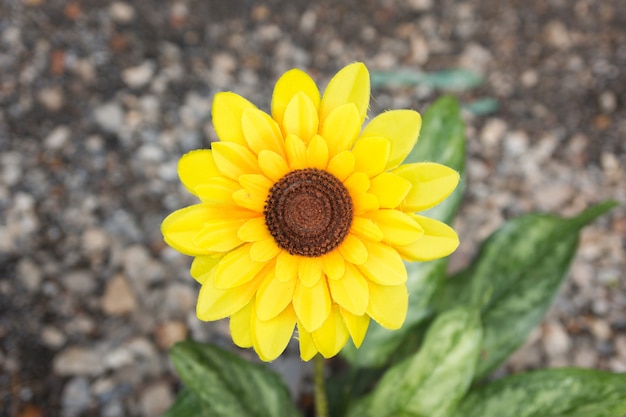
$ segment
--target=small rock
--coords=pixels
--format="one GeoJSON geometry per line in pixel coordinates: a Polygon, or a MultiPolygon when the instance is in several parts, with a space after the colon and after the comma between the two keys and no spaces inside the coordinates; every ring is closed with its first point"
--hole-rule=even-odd
{"type": "Polygon", "coordinates": [[[518,157],[522,155],[527,151],[529,139],[527,134],[522,131],[513,131],[506,135],[504,139],[504,150],[506,155],[513,158],[518,157]]]}
{"type": "Polygon", "coordinates": [[[127,23],[133,20],[135,16],[135,10],[132,6],[127,3],[119,1],[116,1],[111,4],[109,8],[109,12],[113,20],[118,23],[127,23]]]}
{"type": "Polygon", "coordinates": [[[141,415],[144,417],[157,417],[162,415],[174,402],[174,397],[170,386],[165,382],[158,382],[147,387],[142,394],[140,399],[141,415]]]}
{"type": "Polygon", "coordinates": [[[67,143],[67,142],[70,137],[71,133],[70,129],[66,126],[58,126],[54,128],[44,140],[44,147],[49,150],[53,150],[54,151],[62,149],[67,143]]]}
{"type": "Polygon", "coordinates": [[[590,346],[578,346],[574,353],[573,364],[575,366],[585,368],[593,368],[597,366],[598,356],[597,352],[590,346]]]}
{"type": "Polygon", "coordinates": [[[62,400],[62,417],[78,417],[91,406],[90,388],[88,381],[85,377],[75,377],[68,381],[63,389],[62,400]]]}
{"type": "Polygon", "coordinates": [[[134,356],[132,351],[126,347],[120,347],[115,349],[108,351],[105,355],[103,359],[105,366],[109,369],[118,369],[125,366],[132,364],[134,359],[134,356]]]}
{"type": "Polygon", "coordinates": [[[165,292],[164,310],[173,313],[171,314],[184,313],[195,309],[196,300],[197,296],[197,292],[189,286],[179,283],[174,283],[169,285],[165,292]]]}
{"type": "Polygon", "coordinates": [[[548,182],[550,183],[543,184],[537,187],[534,191],[533,196],[540,210],[549,211],[555,211],[561,209],[566,203],[572,199],[575,193],[574,187],[570,184],[562,182],[548,182]]]}
{"type": "Polygon", "coordinates": [[[616,337],[615,342],[615,346],[616,352],[621,359],[625,362],[626,362],[626,335],[620,335],[616,337]]]}
{"type": "Polygon", "coordinates": [[[39,289],[42,281],[42,272],[38,265],[30,258],[22,258],[17,266],[17,273],[20,280],[23,283],[27,290],[32,291],[39,289]]]}
{"type": "Polygon", "coordinates": [[[552,21],[548,23],[544,29],[544,36],[548,44],[556,48],[561,49],[566,49],[570,47],[572,42],[570,35],[567,28],[562,22],[558,21],[552,21]]]}
{"type": "Polygon", "coordinates": [[[81,375],[84,376],[95,376],[104,372],[104,367],[100,353],[94,350],[78,346],[71,346],[62,351],[54,358],[53,365],[55,373],[61,376],[81,375]]]}
{"type": "Polygon", "coordinates": [[[94,113],[93,113],[95,121],[103,130],[114,133],[119,132],[124,120],[124,114],[122,108],[118,103],[112,102],[108,102],[94,109],[94,113]]]}
{"type": "Polygon", "coordinates": [[[102,229],[98,228],[90,228],[83,233],[82,240],[83,247],[87,253],[91,254],[103,252],[108,247],[110,242],[107,234],[102,229]]]}
{"type": "Polygon", "coordinates": [[[599,98],[599,102],[601,107],[604,112],[610,113],[614,112],[617,106],[617,99],[614,93],[610,91],[606,91],[601,94],[599,98]]]}
{"type": "Polygon", "coordinates": [[[65,100],[64,94],[62,88],[57,86],[52,87],[48,87],[44,88],[38,92],[37,97],[39,102],[48,110],[52,112],[55,112],[59,110],[63,107],[65,100]]]}
{"type": "Polygon", "coordinates": [[[159,347],[164,350],[168,350],[176,343],[186,339],[188,332],[187,326],[182,321],[167,321],[158,325],[155,331],[155,335],[156,341],[159,347]]]}
{"type": "Polygon", "coordinates": [[[567,354],[570,349],[571,345],[569,337],[564,327],[559,322],[553,321],[545,324],[543,328],[543,337],[542,341],[544,350],[550,358],[556,358],[567,354]]]}
{"type": "Polygon", "coordinates": [[[136,301],[135,296],[123,275],[116,275],[107,282],[105,293],[102,299],[102,308],[106,314],[113,315],[123,315],[132,312],[136,307],[136,301]]]}
{"type": "Polygon", "coordinates": [[[155,64],[151,61],[144,61],[143,63],[137,66],[128,68],[122,71],[121,77],[125,84],[131,88],[140,88],[148,84],[151,80],[154,74],[155,68],[155,64]]]}
{"type": "Polygon", "coordinates": [[[605,341],[611,339],[612,335],[612,331],[607,321],[598,319],[594,319],[590,321],[589,326],[592,333],[596,339],[605,341]]]}
{"type": "Polygon", "coordinates": [[[408,5],[412,10],[422,12],[427,11],[431,9],[433,5],[433,1],[431,0],[409,0],[408,5]]]}
{"type": "Polygon", "coordinates": [[[57,349],[66,343],[67,339],[63,333],[55,327],[49,326],[45,326],[41,332],[41,339],[44,345],[48,347],[53,349],[57,349]]]}
{"type": "Polygon", "coordinates": [[[68,273],[62,277],[63,284],[65,288],[76,294],[81,295],[87,295],[91,294],[95,290],[97,286],[97,282],[95,278],[90,271],[86,270],[80,270],[74,271],[68,273]]]}
{"type": "Polygon", "coordinates": [[[501,141],[507,129],[507,125],[505,121],[501,119],[495,118],[490,118],[485,124],[481,131],[480,139],[484,146],[489,148],[497,146],[501,141]]]}

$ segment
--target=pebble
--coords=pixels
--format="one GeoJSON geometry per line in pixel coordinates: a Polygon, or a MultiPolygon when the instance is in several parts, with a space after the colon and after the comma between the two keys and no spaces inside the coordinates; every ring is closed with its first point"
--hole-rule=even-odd
{"type": "Polygon", "coordinates": [[[165,382],[157,382],[145,388],[145,389],[141,396],[140,401],[141,415],[144,417],[159,417],[174,403],[174,398],[171,387],[165,382]]]}
{"type": "Polygon", "coordinates": [[[543,329],[543,339],[542,341],[544,350],[550,358],[557,358],[563,356],[570,350],[571,346],[570,339],[564,327],[559,322],[553,321],[544,324],[543,329]]]}
{"type": "Polygon", "coordinates": [[[109,11],[113,20],[118,23],[128,23],[135,18],[135,9],[129,4],[124,2],[118,1],[114,1],[109,7],[109,11]]]}
{"type": "Polygon", "coordinates": [[[175,344],[186,339],[188,334],[188,328],[184,322],[172,320],[173,321],[166,321],[158,325],[155,331],[155,338],[158,346],[163,350],[167,351],[175,344]]]}
{"type": "Polygon", "coordinates": [[[97,287],[97,282],[92,272],[88,270],[75,270],[77,271],[72,271],[61,277],[64,287],[75,294],[83,296],[92,294],[97,287]]]}
{"type": "Polygon", "coordinates": [[[89,408],[91,404],[90,387],[87,378],[83,377],[76,377],[69,380],[64,387],[62,397],[62,409],[61,413],[63,417],[78,417],[89,408]]]}
{"type": "Polygon", "coordinates": [[[496,118],[491,118],[486,122],[481,131],[480,135],[480,139],[483,145],[488,148],[492,148],[498,145],[502,140],[507,130],[507,124],[504,120],[496,118]]]}
{"type": "Polygon", "coordinates": [[[105,369],[100,352],[86,347],[76,346],[71,346],[66,348],[56,355],[53,362],[53,368],[55,373],[60,376],[71,376],[75,375],[88,376],[96,376],[101,374],[105,369]]]}
{"type": "Polygon", "coordinates": [[[42,276],[43,274],[41,268],[30,258],[22,258],[19,262],[17,266],[17,273],[20,280],[27,290],[32,291],[39,289],[42,281],[42,276]]]}
{"type": "Polygon", "coordinates": [[[52,349],[57,349],[61,347],[66,343],[67,339],[65,335],[58,329],[54,327],[48,325],[43,328],[41,332],[41,339],[44,345],[52,349]]]}
{"type": "Polygon", "coordinates": [[[101,305],[104,312],[109,315],[125,315],[135,310],[137,306],[135,295],[123,275],[118,274],[112,277],[107,283],[104,295],[101,301],[101,305]]]}
{"type": "Polygon", "coordinates": [[[67,143],[69,139],[71,134],[71,130],[66,126],[56,126],[44,140],[44,146],[46,149],[56,151],[62,149],[67,143]]]}
{"type": "Polygon", "coordinates": [[[48,111],[53,112],[57,112],[62,108],[65,103],[65,99],[63,91],[61,88],[62,87],[55,86],[51,87],[47,87],[40,90],[37,96],[38,100],[48,111]]]}
{"type": "Polygon", "coordinates": [[[117,102],[111,101],[95,108],[93,114],[96,123],[105,131],[113,133],[118,133],[123,125],[124,119],[124,113],[121,106],[117,102]]]}
{"type": "Polygon", "coordinates": [[[126,69],[122,71],[121,77],[125,84],[131,88],[136,89],[143,87],[148,84],[151,80],[153,76],[155,71],[155,67],[154,62],[150,61],[144,61],[143,63],[137,66],[131,67],[126,69]]]}
{"type": "Polygon", "coordinates": [[[560,21],[551,21],[545,26],[544,31],[544,37],[547,43],[552,46],[559,49],[566,49],[570,47],[572,43],[570,35],[566,26],[560,21]]]}
{"type": "Polygon", "coordinates": [[[94,253],[100,253],[106,250],[109,246],[110,241],[108,236],[106,232],[99,228],[90,228],[85,230],[82,236],[82,244],[85,252],[93,254],[94,253]]]}

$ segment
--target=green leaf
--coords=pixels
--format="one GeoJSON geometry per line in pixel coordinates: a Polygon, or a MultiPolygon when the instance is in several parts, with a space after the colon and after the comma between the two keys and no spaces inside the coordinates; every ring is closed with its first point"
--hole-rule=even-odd
{"type": "Polygon", "coordinates": [[[389,71],[372,71],[371,76],[371,84],[373,88],[388,86],[412,86],[423,85],[445,91],[451,91],[460,92],[475,88],[481,85],[484,81],[482,77],[475,72],[465,69],[446,69],[439,71],[428,73],[406,68],[405,69],[389,71]]]}
{"type": "Polygon", "coordinates": [[[530,372],[507,377],[474,389],[464,398],[455,412],[453,417],[600,417],[621,417],[626,409],[626,374],[614,374],[595,370],[562,368],[530,372]]]}
{"type": "Polygon", "coordinates": [[[478,99],[468,103],[463,106],[466,110],[478,116],[482,116],[491,114],[497,111],[499,107],[499,101],[494,98],[489,97],[478,99]]]}
{"type": "MultiPolygon", "coordinates": [[[[288,417],[300,415],[292,402],[289,394],[280,377],[262,365],[252,364],[231,353],[210,345],[206,345],[191,341],[185,341],[175,345],[170,352],[171,358],[178,373],[185,386],[202,406],[205,414],[214,417],[277,417],[281,416],[288,417]]],[[[191,400],[185,399],[187,405],[191,400]]]]}
{"type": "Polygon", "coordinates": [[[580,228],[613,207],[614,203],[608,202],[596,206],[571,219],[551,215],[533,214],[512,220],[495,232],[483,245],[479,255],[468,269],[460,272],[445,284],[439,298],[441,311],[459,305],[469,305],[481,308],[484,333],[481,360],[476,371],[475,379],[481,379],[501,363],[524,342],[530,332],[542,319],[565,276],[576,250],[580,228]]]}
{"type": "MultiPolygon", "coordinates": [[[[381,367],[388,363],[399,347],[403,346],[405,352],[413,353],[417,348],[414,343],[407,344],[412,332],[432,314],[433,310],[431,303],[432,295],[436,293],[444,279],[448,258],[429,262],[407,264],[408,276],[407,286],[409,291],[410,303],[405,323],[401,330],[389,331],[372,322],[361,347],[357,350],[351,343],[342,351],[342,355],[355,366],[364,367],[381,367]]],[[[454,97],[442,97],[429,107],[424,116],[420,140],[404,162],[408,163],[426,161],[441,163],[460,172],[462,179],[456,190],[443,203],[423,213],[428,216],[450,224],[457,211],[462,198],[465,186],[465,135],[458,102],[454,97]]]]}
{"type": "Polygon", "coordinates": [[[385,375],[371,394],[351,409],[348,415],[352,417],[361,416],[380,417],[408,415],[415,416],[440,417],[449,416],[469,387],[472,379],[475,366],[480,350],[482,332],[478,312],[470,309],[461,308],[448,311],[437,317],[427,332],[423,346],[419,352],[392,367],[385,375]]]}
{"type": "Polygon", "coordinates": [[[168,411],[162,417],[187,417],[191,416],[198,417],[210,417],[210,415],[203,410],[203,406],[194,395],[187,388],[183,388],[178,394],[176,401],[168,411]]]}

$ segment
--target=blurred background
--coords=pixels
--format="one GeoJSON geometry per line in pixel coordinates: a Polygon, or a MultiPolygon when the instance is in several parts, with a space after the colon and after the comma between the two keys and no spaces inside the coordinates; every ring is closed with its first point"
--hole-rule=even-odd
{"type": "MultiPolygon", "coordinates": [[[[467,265],[480,242],[506,219],[535,210],[571,215],[610,197],[623,204],[585,230],[570,275],[545,321],[499,373],[549,366],[575,365],[626,372],[626,2],[619,0],[326,0],[315,2],[299,0],[122,0],[0,0],[0,416],[38,417],[43,416],[159,416],[174,400],[178,384],[166,354],[170,345],[188,336],[231,348],[227,322],[204,324],[195,318],[196,283],[188,274],[190,260],[163,245],[159,224],[169,212],[195,202],[178,182],[176,168],[179,157],[188,150],[205,147],[215,138],[210,111],[214,93],[232,89],[268,111],[273,84],[283,71],[296,66],[312,74],[322,87],[341,66],[359,60],[371,68],[373,81],[371,115],[390,108],[412,108],[422,112],[441,94],[456,94],[463,105],[468,137],[468,190],[456,227],[463,243],[451,260],[453,270],[467,265]]],[[[300,363],[297,348],[292,347],[272,367],[285,375],[297,402],[306,395],[308,368],[300,363]]]]}

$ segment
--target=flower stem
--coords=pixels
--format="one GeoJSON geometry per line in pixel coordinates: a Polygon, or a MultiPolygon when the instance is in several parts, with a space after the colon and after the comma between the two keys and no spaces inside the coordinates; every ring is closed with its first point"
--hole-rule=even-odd
{"type": "Polygon", "coordinates": [[[324,371],[325,359],[319,354],[317,354],[314,359],[314,385],[316,417],[328,417],[328,407],[325,384],[324,371]]]}

